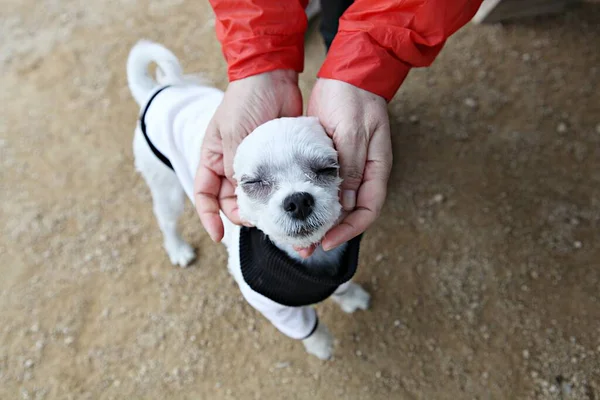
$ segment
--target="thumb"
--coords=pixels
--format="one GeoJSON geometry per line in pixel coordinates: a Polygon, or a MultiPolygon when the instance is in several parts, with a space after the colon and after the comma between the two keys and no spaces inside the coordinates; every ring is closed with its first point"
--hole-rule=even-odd
{"type": "Polygon", "coordinates": [[[240,134],[241,128],[239,132],[232,132],[230,127],[221,130],[220,135],[222,139],[223,165],[224,175],[233,185],[235,188],[236,183],[233,176],[234,174],[233,166],[235,154],[236,154],[237,148],[244,138],[249,132],[240,134]]]}
{"type": "Polygon", "coordinates": [[[235,181],[233,177],[234,174],[233,167],[234,156],[236,151],[239,144],[232,141],[228,141],[228,143],[224,143],[223,151],[223,155],[224,171],[226,177],[235,187],[235,181]]]}
{"type": "Polygon", "coordinates": [[[340,167],[340,177],[342,178],[341,191],[341,201],[343,209],[347,211],[353,210],[356,206],[357,192],[362,182],[366,161],[368,144],[366,135],[362,135],[358,132],[335,132],[333,139],[338,155],[340,167]]]}

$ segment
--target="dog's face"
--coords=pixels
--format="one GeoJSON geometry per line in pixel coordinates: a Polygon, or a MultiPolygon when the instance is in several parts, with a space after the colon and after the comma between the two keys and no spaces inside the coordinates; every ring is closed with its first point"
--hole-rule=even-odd
{"type": "Polygon", "coordinates": [[[338,158],[332,142],[316,118],[310,117],[276,119],[261,125],[245,138],[238,148],[234,160],[234,176],[238,184],[236,191],[240,217],[256,226],[277,243],[303,247],[319,242],[327,231],[336,223],[341,211],[338,193],[341,180],[338,174],[338,158]]]}

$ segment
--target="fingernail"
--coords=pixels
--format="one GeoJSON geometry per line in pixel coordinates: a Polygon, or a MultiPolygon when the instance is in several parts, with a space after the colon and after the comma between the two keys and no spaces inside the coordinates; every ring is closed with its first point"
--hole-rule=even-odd
{"type": "Polygon", "coordinates": [[[344,190],[342,193],[342,206],[345,210],[349,211],[354,209],[356,205],[356,191],[352,190],[344,190]]]}

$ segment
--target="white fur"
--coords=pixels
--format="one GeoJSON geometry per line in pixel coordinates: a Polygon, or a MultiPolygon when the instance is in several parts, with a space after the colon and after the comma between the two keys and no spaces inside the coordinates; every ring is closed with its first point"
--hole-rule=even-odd
{"type": "MultiPolygon", "coordinates": [[[[294,258],[299,258],[292,246],[304,246],[319,242],[325,233],[336,223],[341,211],[338,196],[340,178],[317,181],[318,177],[299,166],[300,160],[328,159],[338,160],[333,144],[315,117],[278,118],[261,125],[240,144],[234,159],[235,176],[238,181],[255,174],[259,165],[269,170],[271,188],[267,199],[258,200],[247,193],[240,184],[236,190],[240,215],[266,233],[275,244],[294,258]],[[292,220],[282,208],[283,199],[294,192],[306,192],[312,194],[315,200],[313,212],[305,223],[292,220]],[[304,223],[311,233],[297,238],[289,233],[304,223]]],[[[183,146],[193,154],[184,161],[175,158],[179,153],[168,154],[177,174],[165,166],[151,151],[138,125],[135,131],[133,144],[136,168],[146,181],[152,194],[155,215],[164,238],[164,246],[172,263],[185,267],[194,259],[194,252],[191,246],[182,239],[177,230],[177,222],[182,212],[186,193],[193,202],[191,179],[182,179],[184,175],[193,176],[199,161],[198,157],[204,129],[192,134],[183,146]]],[[[159,85],[146,72],[150,63],[155,62],[159,68],[158,77],[159,83],[190,87],[208,87],[198,81],[184,77],[177,59],[170,51],[155,43],[141,41],[131,50],[127,64],[128,83],[133,96],[142,108],[159,85]]],[[[267,317],[276,327],[289,336],[294,337],[294,323],[311,320],[315,311],[310,307],[285,307],[252,291],[242,278],[239,257],[239,228],[222,215],[225,228],[224,242],[229,254],[228,267],[248,302],[267,317]]],[[[369,296],[357,283],[348,282],[340,286],[332,298],[347,312],[368,308],[369,296]]],[[[320,323],[316,331],[303,341],[308,352],[324,360],[331,356],[333,339],[324,325],[320,323]]],[[[327,253],[319,246],[313,255],[304,261],[307,265],[316,264],[325,259],[335,259],[341,256],[344,245],[327,253]]],[[[192,127],[205,127],[218,104],[193,111],[194,117],[200,120],[192,127]]],[[[170,112],[158,101],[151,109],[153,115],[170,112]]]]}

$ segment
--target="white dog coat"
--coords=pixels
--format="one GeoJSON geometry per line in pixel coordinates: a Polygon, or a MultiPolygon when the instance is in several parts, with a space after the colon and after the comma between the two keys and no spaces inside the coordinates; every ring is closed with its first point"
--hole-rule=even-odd
{"type": "MultiPolygon", "coordinates": [[[[227,247],[230,252],[234,251],[239,262],[229,265],[245,299],[268,319],[283,333],[295,339],[305,339],[314,332],[318,324],[316,312],[310,305],[321,301],[333,294],[341,294],[356,271],[360,237],[350,241],[342,257],[340,273],[335,276],[318,276],[313,274],[278,248],[260,231],[255,228],[236,228],[239,233],[239,242],[227,247]]],[[[200,151],[203,134],[222,99],[223,92],[214,88],[198,86],[167,86],[154,91],[140,117],[140,127],[152,151],[163,163],[174,171],[189,199],[194,202],[193,186],[195,173],[200,159],[200,151]]]]}

